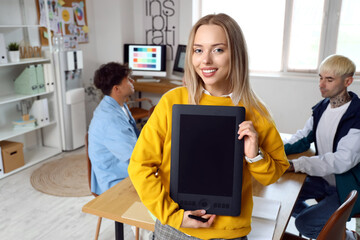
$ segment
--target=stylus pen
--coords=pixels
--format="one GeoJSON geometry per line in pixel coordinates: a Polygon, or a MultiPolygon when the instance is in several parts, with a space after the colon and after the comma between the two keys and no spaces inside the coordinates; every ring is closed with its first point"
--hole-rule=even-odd
{"type": "Polygon", "coordinates": [[[201,217],[189,214],[188,217],[199,221],[204,222],[204,223],[208,221],[209,220],[201,217]]]}

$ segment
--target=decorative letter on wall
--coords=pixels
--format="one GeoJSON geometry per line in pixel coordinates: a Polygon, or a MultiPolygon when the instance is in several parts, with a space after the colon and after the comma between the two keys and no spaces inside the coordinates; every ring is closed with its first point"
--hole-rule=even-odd
{"type": "Polygon", "coordinates": [[[179,0],[144,0],[145,8],[144,24],[145,28],[145,36],[146,44],[158,44],[167,45],[167,55],[169,60],[173,60],[175,56],[176,47],[178,43],[179,15],[179,0]]]}

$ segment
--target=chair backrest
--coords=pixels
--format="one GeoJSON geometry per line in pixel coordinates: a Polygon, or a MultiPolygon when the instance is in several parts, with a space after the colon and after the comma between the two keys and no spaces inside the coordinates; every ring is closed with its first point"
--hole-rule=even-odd
{"type": "MultiPolygon", "coordinates": [[[[88,133],[86,133],[85,138],[85,145],[87,161],[88,178],[88,180],[90,191],[91,191],[91,163],[90,158],[88,152],[88,133]]],[[[99,196],[95,193],[91,192],[92,194],[92,195],[96,197],[99,196]]]]}
{"type": "Polygon", "coordinates": [[[354,190],[349,193],[349,194],[345,201],[331,216],[323,228],[318,237],[317,240],[341,240],[345,239],[346,231],[346,223],[348,219],[358,196],[358,191],[354,190]]]}
{"type": "Polygon", "coordinates": [[[151,99],[147,98],[140,98],[133,100],[129,100],[126,102],[133,117],[135,121],[145,118],[149,118],[155,107],[151,99]],[[151,109],[147,110],[143,108],[135,106],[134,104],[138,104],[145,101],[147,101],[151,107],[149,108],[151,109]]]}

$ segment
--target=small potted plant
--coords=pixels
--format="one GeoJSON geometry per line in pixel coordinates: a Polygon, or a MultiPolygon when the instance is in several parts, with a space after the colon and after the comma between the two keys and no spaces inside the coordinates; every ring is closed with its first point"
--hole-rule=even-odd
{"type": "Polygon", "coordinates": [[[19,44],[16,42],[11,42],[10,44],[9,42],[8,48],[9,52],[9,56],[10,62],[19,62],[20,57],[19,44]]]}

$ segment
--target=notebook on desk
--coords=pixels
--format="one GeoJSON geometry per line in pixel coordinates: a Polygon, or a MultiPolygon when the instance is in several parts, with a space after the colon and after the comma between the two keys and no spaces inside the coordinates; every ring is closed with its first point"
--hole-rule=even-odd
{"type": "Polygon", "coordinates": [[[274,234],[277,219],[281,205],[280,201],[273,200],[259,197],[253,196],[253,205],[252,220],[251,227],[252,229],[248,237],[249,240],[256,240],[271,239],[274,234]]]}
{"type": "Polygon", "coordinates": [[[153,219],[147,209],[142,202],[134,202],[122,216],[122,218],[123,218],[139,222],[141,222],[149,224],[154,224],[155,221],[153,219]]]}
{"type": "Polygon", "coordinates": [[[173,84],[181,86],[179,85],[183,85],[183,82],[180,80],[170,80],[169,82],[173,84]]]}

